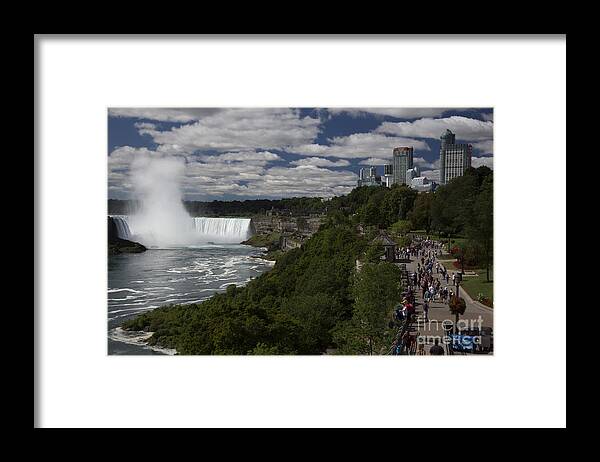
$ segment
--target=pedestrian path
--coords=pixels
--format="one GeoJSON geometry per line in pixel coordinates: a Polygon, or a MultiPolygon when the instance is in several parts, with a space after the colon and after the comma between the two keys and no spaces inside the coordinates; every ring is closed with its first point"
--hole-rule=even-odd
{"type": "MultiPolygon", "coordinates": [[[[415,331],[417,336],[426,336],[431,338],[431,343],[425,344],[425,354],[429,354],[429,350],[433,344],[433,338],[438,337],[442,339],[445,333],[443,321],[449,322],[454,323],[455,317],[450,311],[447,303],[439,301],[429,301],[429,322],[425,321],[423,310],[423,304],[422,291],[419,289],[415,291],[415,298],[417,313],[417,321],[412,325],[415,331]]],[[[460,316],[461,324],[469,323],[469,327],[489,327],[493,328],[493,309],[485,306],[471,299],[464,289],[460,288],[460,296],[466,301],[466,306],[465,313],[460,316]]],[[[410,261],[405,263],[409,275],[417,271],[417,264],[420,263],[420,257],[411,256],[410,261]]],[[[441,287],[447,286],[455,291],[455,287],[450,279],[449,284],[442,283],[441,287]]],[[[434,268],[433,274],[434,278],[441,278],[441,274],[436,273],[434,268]]],[[[446,266],[450,273],[454,270],[446,266]]]]}

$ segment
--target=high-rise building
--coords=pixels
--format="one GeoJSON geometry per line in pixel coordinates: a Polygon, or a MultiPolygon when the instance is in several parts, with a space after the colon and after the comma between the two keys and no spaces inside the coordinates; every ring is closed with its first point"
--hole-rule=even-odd
{"type": "Polygon", "coordinates": [[[447,129],[445,133],[441,135],[440,158],[440,177],[439,179],[441,184],[446,184],[453,178],[463,175],[465,170],[471,166],[472,145],[468,144],[456,144],[455,139],[455,134],[447,129]]]}
{"type": "Polygon", "coordinates": [[[372,166],[367,169],[362,167],[359,171],[359,179],[357,183],[358,187],[363,186],[381,186],[381,177],[377,175],[377,168],[374,166],[372,166]]]}
{"type": "Polygon", "coordinates": [[[359,171],[359,181],[364,180],[366,177],[366,169],[364,168],[360,168],[359,171]]]}
{"type": "Polygon", "coordinates": [[[385,164],[384,167],[384,171],[383,182],[386,187],[390,187],[393,183],[393,165],[391,164],[385,164]]]}
{"type": "Polygon", "coordinates": [[[396,147],[393,151],[393,178],[392,180],[393,184],[407,184],[406,175],[406,171],[413,167],[413,147],[396,147]]]}

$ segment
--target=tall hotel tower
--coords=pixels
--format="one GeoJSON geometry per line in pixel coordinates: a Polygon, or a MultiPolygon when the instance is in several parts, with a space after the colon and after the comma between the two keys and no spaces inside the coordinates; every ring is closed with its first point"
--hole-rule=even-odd
{"type": "Polygon", "coordinates": [[[385,164],[384,167],[384,175],[383,182],[386,187],[391,187],[393,183],[393,164],[385,164]]]}
{"type": "Polygon", "coordinates": [[[407,170],[413,168],[413,147],[398,147],[393,149],[393,175],[392,184],[407,184],[406,178],[406,174],[407,170]]]}
{"type": "Polygon", "coordinates": [[[440,184],[446,184],[452,179],[463,175],[465,170],[471,166],[472,145],[468,144],[455,144],[455,135],[450,130],[446,130],[446,132],[440,137],[441,141],[440,152],[440,184]]]}

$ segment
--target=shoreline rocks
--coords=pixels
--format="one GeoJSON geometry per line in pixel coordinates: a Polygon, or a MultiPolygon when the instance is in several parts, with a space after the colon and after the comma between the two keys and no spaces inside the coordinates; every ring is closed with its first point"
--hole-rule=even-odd
{"type": "Polygon", "coordinates": [[[113,240],[108,242],[108,254],[113,255],[125,253],[139,253],[144,252],[148,249],[141,244],[136,242],[123,239],[117,238],[113,240]]]}
{"type": "Polygon", "coordinates": [[[148,250],[145,246],[139,243],[118,237],[117,227],[112,217],[108,217],[108,255],[115,255],[125,253],[140,253],[148,250]]]}

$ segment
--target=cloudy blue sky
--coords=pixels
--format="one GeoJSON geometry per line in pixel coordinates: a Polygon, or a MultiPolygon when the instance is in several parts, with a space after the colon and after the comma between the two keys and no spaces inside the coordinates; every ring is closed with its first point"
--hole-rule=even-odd
{"type": "Polygon", "coordinates": [[[375,165],[381,175],[383,164],[391,162],[393,148],[399,146],[414,146],[414,162],[428,178],[438,180],[440,135],[448,128],[456,134],[457,141],[473,144],[473,166],[487,165],[492,168],[493,113],[491,108],[259,108],[111,108],[108,112],[108,198],[128,199],[135,195],[130,176],[131,163],[143,157],[175,157],[186,163],[181,185],[185,200],[237,200],[302,196],[329,196],[347,194],[356,184],[358,171],[361,167],[375,165]]]}

